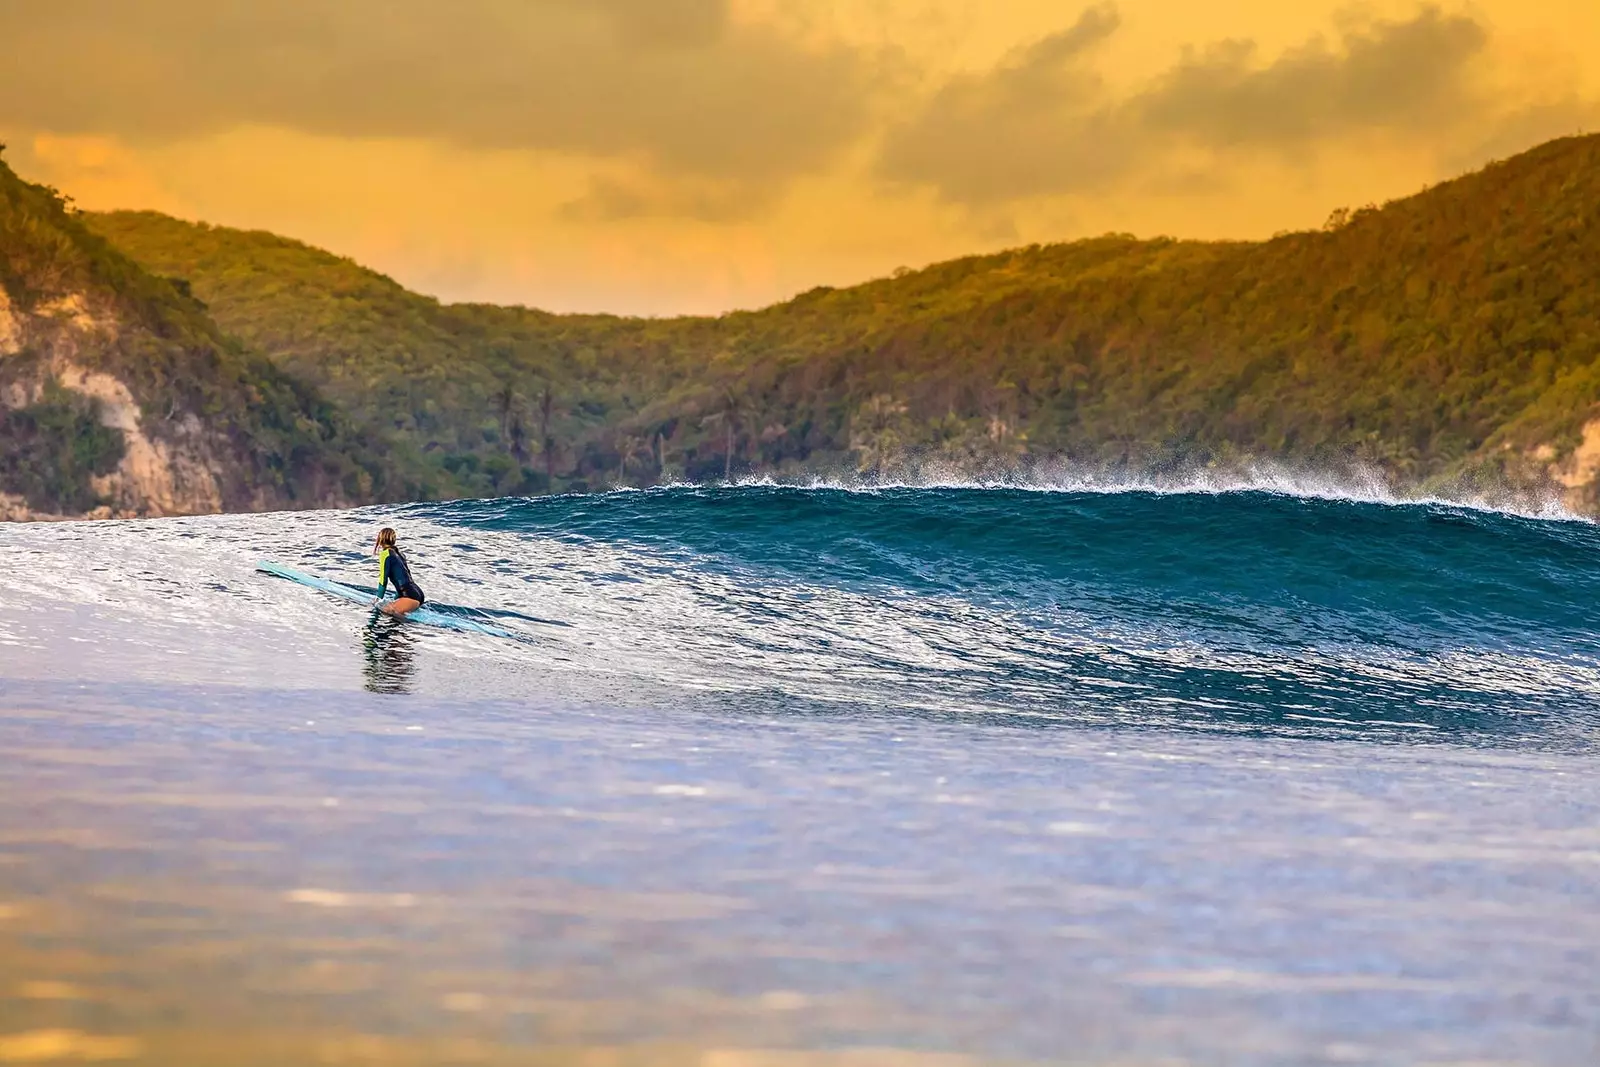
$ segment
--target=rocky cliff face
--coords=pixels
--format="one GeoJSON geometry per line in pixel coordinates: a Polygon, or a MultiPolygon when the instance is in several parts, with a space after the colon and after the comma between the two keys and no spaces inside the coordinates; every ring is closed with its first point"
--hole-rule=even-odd
{"type": "Polygon", "coordinates": [[[1543,465],[1544,474],[1559,490],[1563,502],[1568,509],[1580,514],[1594,514],[1600,510],[1600,454],[1600,417],[1583,424],[1579,443],[1564,455],[1555,445],[1545,445],[1535,451],[1535,461],[1543,465]]]}
{"type": "MultiPolygon", "coordinates": [[[[121,437],[121,458],[113,470],[88,477],[98,503],[86,514],[123,517],[207,513],[223,510],[223,500],[216,471],[222,465],[199,419],[191,412],[168,422],[159,437],[146,432],[143,413],[128,383],[115,375],[88,365],[102,350],[116,345],[124,328],[113,308],[93,308],[87,294],[78,291],[43,303],[28,313],[19,313],[0,290],[0,359],[25,363],[4,375],[5,385],[0,391],[0,410],[25,411],[34,408],[52,391],[65,392],[85,401],[102,426],[121,437]]],[[[0,508],[10,518],[32,517],[34,512],[20,495],[8,494],[0,508]]]]}
{"type": "Polygon", "coordinates": [[[384,441],[353,432],[343,414],[314,390],[222,334],[206,312],[182,287],[148,273],[86,227],[51,189],[23,182],[0,162],[0,518],[83,516],[147,516],[340,505],[408,495],[406,486],[390,482],[384,441]]]}

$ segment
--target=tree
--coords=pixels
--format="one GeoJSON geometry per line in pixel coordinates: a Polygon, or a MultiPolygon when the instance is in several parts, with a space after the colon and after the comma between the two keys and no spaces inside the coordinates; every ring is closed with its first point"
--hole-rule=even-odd
{"type": "Polygon", "coordinates": [[[907,406],[888,394],[876,394],[858,408],[851,421],[850,447],[857,457],[857,470],[874,478],[881,477],[885,467],[900,459],[905,442],[907,406]]]}
{"type": "Polygon", "coordinates": [[[553,408],[553,392],[548,380],[544,386],[540,408],[540,435],[546,475],[546,492],[555,492],[555,481],[554,477],[556,442],[551,430],[551,424],[553,408]]]}
{"type": "Polygon", "coordinates": [[[527,460],[527,450],[521,412],[520,397],[518,397],[510,380],[505,380],[498,399],[500,412],[501,438],[512,458],[520,465],[527,460]]]}
{"type": "Polygon", "coordinates": [[[617,481],[619,485],[625,481],[628,469],[639,457],[642,451],[646,450],[647,444],[643,439],[632,434],[625,434],[618,441],[619,460],[617,481]]]}
{"type": "Polygon", "coordinates": [[[720,429],[723,436],[724,482],[730,482],[737,436],[741,429],[743,419],[749,405],[730,389],[723,389],[720,397],[721,409],[706,416],[701,420],[701,427],[714,431],[720,429]]]}

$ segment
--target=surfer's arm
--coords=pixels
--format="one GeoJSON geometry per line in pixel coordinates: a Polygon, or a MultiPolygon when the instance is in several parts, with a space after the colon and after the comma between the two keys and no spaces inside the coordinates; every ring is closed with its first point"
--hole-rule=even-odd
{"type": "Polygon", "coordinates": [[[386,553],[381,563],[380,584],[377,594],[377,599],[381,600],[386,594],[391,579],[392,557],[386,553]]]}

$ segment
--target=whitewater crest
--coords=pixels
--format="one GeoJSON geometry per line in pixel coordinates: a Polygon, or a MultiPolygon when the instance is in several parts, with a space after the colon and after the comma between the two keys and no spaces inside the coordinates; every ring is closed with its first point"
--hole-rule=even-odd
{"type": "MultiPolygon", "coordinates": [[[[1385,505],[1454,507],[1542,520],[1592,522],[1592,518],[1571,507],[1561,485],[1532,487],[1459,481],[1415,487],[1403,486],[1376,467],[1353,464],[1333,471],[1278,461],[1260,460],[1220,467],[1195,466],[1143,471],[1075,463],[1063,460],[974,474],[958,466],[937,461],[909,463],[879,475],[847,470],[791,475],[764,473],[738,478],[727,484],[737,487],[788,488],[870,493],[898,490],[1005,490],[1044,493],[1175,496],[1246,494],[1254,493],[1321,501],[1385,505]]],[[[660,489],[705,488],[698,483],[674,482],[660,489]]]]}

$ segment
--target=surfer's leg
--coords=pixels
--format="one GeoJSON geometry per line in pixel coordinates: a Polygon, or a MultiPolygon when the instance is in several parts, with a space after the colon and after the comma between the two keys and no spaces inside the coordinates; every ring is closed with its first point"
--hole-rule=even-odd
{"type": "Polygon", "coordinates": [[[389,603],[381,606],[382,611],[393,616],[403,616],[415,610],[421,606],[421,601],[407,597],[400,597],[389,603]]]}

